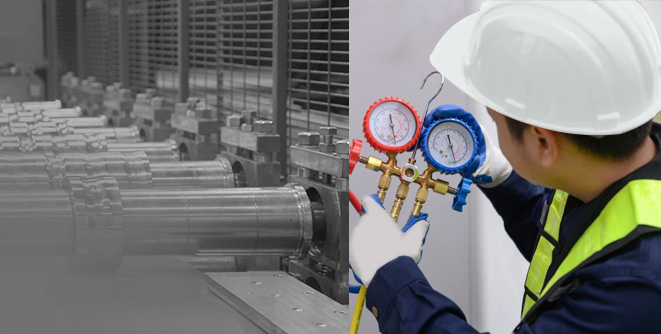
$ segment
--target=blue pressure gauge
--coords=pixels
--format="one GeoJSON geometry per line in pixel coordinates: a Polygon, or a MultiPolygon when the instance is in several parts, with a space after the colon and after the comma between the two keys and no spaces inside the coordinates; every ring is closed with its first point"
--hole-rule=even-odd
{"type": "Polygon", "coordinates": [[[424,158],[427,163],[442,173],[449,174],[454,174],[462,171],[468,168],[475,158],[477,153],[477,139],[474,131],[471,127],[461,120],[454,118],[443,118],[435,121],[431,124],[423,129],[420,138],[420,147],[424,158]]]}

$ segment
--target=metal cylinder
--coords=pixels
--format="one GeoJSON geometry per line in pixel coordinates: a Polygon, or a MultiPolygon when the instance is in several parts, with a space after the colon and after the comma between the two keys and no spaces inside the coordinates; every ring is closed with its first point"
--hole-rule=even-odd
{"type": "Polygon", "coordinates": [[[214,256],[237,255],[271,255],[298,258],[307,255],[313,232],[313,216],[310,202],[303,187],[293,185],[277,188],[153,190],[119,190],[116,181],[108,177],[95,179],[71,179],[69,190],[13,191],[0,194],[0,255],[32,255],[71,256],[76,265],[114,269],[120,264],[122,255],[197,255],[214,256]]]}
{"type": "Polygon", "coordinates": [[[58,118],[53,118],[52,121],[57,122],[66,122],[70,126],[76,129],[89,128],[104,128],[107,124],[107,120],[106,116],[102,116],[92,117],[80,117],[58,118]]]}
{"type": "Polygon", "coordinates": [[[195,161],[165,162],[155,163],[151,164],[151,173],[154,188],[179,188],[183,187],[202,188],[224,188],[235,187],[235,177],[230,162],[225,158],[219,156],[216,160],[210,161],[195,161]]]}
{"type": "Polygon", "coordinates": [[[122,192],[124,222],[125,254],[142,254],[267,255],[302,257],[307,252],[312,235],[312,211],[305,190],[298,186],[290,185],[280,188],[248,188],[165,190],[133,190],[122,192]]]}
{"type": "Polygon", "coordinates": [[[179,152],[178,147],[175,141],[171,139],[168,139],[162,142],[150,142],[128,143],[107,143],[107,152],[131,152],[142,151],[147,154],[152,162],[161,161],[165,162],[168,161],[179,161],[179,152]]]}
{"type": "Polygon", "coordinates": [[[43,110],[58,109],[62,108],[62,104],[60,100],[55,100],[53,101],[45,101],[25,102],[21,103],[21,107],[26,110],[43,110]]]}
{"type": "Polygon", "coordinates": [[[54,109],[43,108],[44,110],[40,113],[44,116],[48,117],[52,119],[61,118],[76,118],[82,116],[82,109],[78,107],[74,108],[54,109]]]}
{"type": "Polygon", "coordinates": [[[122,142],[126,143],[141,142],[142,140],[140,136],[138,127],[134,126],[128,127],[100,128],[74,128],[74,134],[97,135],[103,135],[108,142],[122,142]]]}
{"type": "Polygon", "coordinates": [[[27,187],[49,189],[57,189],[67,185],[69,177],[91,177],[110,176],[116,179],[120,188],[221,188],[234,187],[234,174],[227,159],[220,157],[215,161],[169,162],[152,162],[145,152],[120,153],[116,152],[103,152],[99,153],[67,153],[50,156],[38,153],[15,153],[0,155],[0,186],[11,187],[27,187]]]}
{"type": "Polygon", "coordinates": [[[75,244],[75,236],[73,227],[72,204],[69,194],[59,190],[48,190],[36,192],[18,192],[13,189],[0,188],[0,255],[6,256],[23,255],[57,255],[72,254],[75,244]]]}
{"type": "Polygon", "coordinates": [[[149,157],[151,161],[178,161],[179,156],[177,144],[172,140],[167,140],[163,142],[135,143],[108,143],[103,135],[93,135],[72,134],[68,135],[56,136],[44,135],[25,137],[16,137],[18,136],[6,137],[0,136],[0,152],[41,152],[49,154],[70,153],[79,152],[77,153],[114,152],[145,152],[149,157]]]}

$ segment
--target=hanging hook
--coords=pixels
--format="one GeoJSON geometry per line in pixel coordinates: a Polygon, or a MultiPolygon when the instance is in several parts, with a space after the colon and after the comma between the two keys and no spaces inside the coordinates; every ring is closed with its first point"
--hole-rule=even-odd
{"type": "MultiPolygon", "coordinates": [[[[421,89],[423,89],[429,77],[430,77],[435,74],[436,74],[440,75],[442,79],[441,84],[438,90],[431,98],[428,102],[425,112],[422,119],[423,123],[426,118],[428,111],[429,108],[432,102],[441,92],[444,86],[445,78],[441,73],[437,71],[432,71],[434,72],[429,73],[424,79],[420,88],[421,89]]],[[[418,144],[419,140],[416,143],[415,147],[412,154],[412,160],[415,160],[415,156],[418,148],[418,144]]]]}

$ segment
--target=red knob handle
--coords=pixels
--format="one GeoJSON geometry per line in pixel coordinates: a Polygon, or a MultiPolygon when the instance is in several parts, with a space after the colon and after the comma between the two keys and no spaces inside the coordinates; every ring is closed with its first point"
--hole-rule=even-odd
{"type": "Polygon", "coordinates": [[[349,161],[349,172],[351,175],[355,167],[359,160],[362,147],[363,143],[361,140],[355,139],[354,139],[350,150],[349,161]]]}

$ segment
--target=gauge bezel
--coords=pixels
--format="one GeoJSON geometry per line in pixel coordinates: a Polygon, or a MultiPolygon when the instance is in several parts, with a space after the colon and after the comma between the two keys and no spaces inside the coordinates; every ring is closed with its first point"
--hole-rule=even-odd
{"type": "Polygon", "coordinates": [[[363,121],[363,130],[365,138],[369,145],[379,152],[392,153],[402,153],[412,148],[420,137],[422,127],[422,123],[418,114],[414,107],[406,101],[397,97],[386,97],[376,101],[368,108],[363,121]],[[369,121],[372,113],[376,107],[385,102],[397,102],[407,107],[412,114],[413,114],[416,121],[416,131],[412,139],[404,145],[398,146],[389,146],[378,141],[371,131],[369,121]]]}
{"type": "Polygon", "coordinates": [[[477,155],[478,146],[477,137],[474,130],[465,122],[459,119],[450,117],[436,120],[429,126],[424,128],[421,134],[421,139],[420,147],[424,160],[430,165],[440,172],[446,174],[455,174],[467,169],[474,160],[477,155]],[[445,166],[433,158],[429,152],[429,146],[428,142],[430,133],[438,126],[447,122],[453,122],[465,127],[472,137],[473,141],[473,151],[472,155],[468,161],[460,166],[450,167],[445,166]]]}

